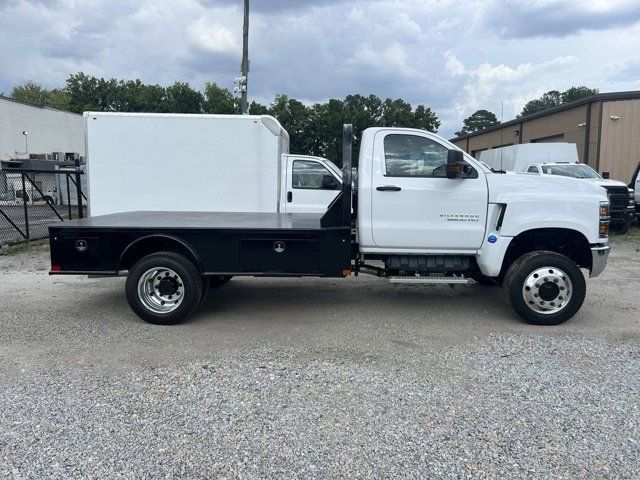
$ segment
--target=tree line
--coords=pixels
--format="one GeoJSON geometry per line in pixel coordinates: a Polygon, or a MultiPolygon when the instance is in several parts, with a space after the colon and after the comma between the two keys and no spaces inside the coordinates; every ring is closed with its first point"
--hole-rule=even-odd
{"type": "MultiPolygon", "coordinates": [[[[309,105],[281,93],[267,106],[253,100],[249,106],[249,114],[269,114],[277,118],[290,135],[291,142],[290,147],[291,152],[325,157],[340,163],[342,124],[352,122],[356,134],[354,146],[357,152],[359,144],[359,134],[366,128],[376,126],[398,126],[424,129],[436,133],[441,124],[435,112],[424,104],[414,107],[402,99],[382,99],[375,95],[348,95],[343,99],[333,99],[309,105]]],[[[215,83],[206,83],[202,92],[185,82],[176,82],[168,86],[143,83],[140,79],[132,80],[99,78],[80,72],[69,76],[63,87],[49,89],[33,81],[28,81],[13,88],[10,95],[14,99],[73,112],[94,111],[231,114],[239,113],[240,99],[228,89],[219,86],[215,83]]],[[[598,89],[581,86],[570,88],[562,92],[555,90],[548,91],[539,98],[528,101],[517,118],[523,117],[598,93],[598,89]]],[[[466,118],[456,135],[471,134],[500,124],[495,113],[482,108],[466,118]]]]}
{"type": "MultiPolygon", "coordinates": [[[[520,118],[577,100],[597,94],[600,90],[584,86],[570,88],[565,91],[552,90],[545,93],[539,98],[528,101],[523,108],[521,113],[516,118],[520,118]]],[[[455,133],[459,136],[477,132],[499,124],[496,114],[484,109],[475,112],[463,121],[463,126],[460,131],[455,133]]]]}
{"type": "MultiPolygon", "coordinates": [[[[267,106],[254,101],[249,104],[249,114],[269,114],[277,118],[290,135],[290,151],[294,153],[321,156],[340,163],[342,146],[342,124],[352,123],[356,134],[354,146],[357,152],[360,133],[366,128],[374,126],[399,126],[417,128],[436,132],[441,124],[435,112],[424,104],[415,107],[401,99],[382,99],[374,95],[349,95],[342,99],[333,99],[309,105],[281,93],[267,106]]],[[[239,98],[228,89],[219,86],[215,83],[206,83],[203,91],[196,90],[189,83],[177,82],[165,87],[155,84],[146,84],[139,80],[108,79],[95,77],[80,72],[69,76],[64,87],[48,89],[32,81],[28,81],[13,88],[10,95],[13,99],[74,112],[96,111],[232,114],[240,112],[239,98]]]]}

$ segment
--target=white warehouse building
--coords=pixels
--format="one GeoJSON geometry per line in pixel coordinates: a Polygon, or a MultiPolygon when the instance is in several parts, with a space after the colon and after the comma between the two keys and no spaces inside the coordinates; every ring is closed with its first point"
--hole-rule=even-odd
{"type": "Polygon", "coordinates": [[[39,106],[0,96],[0,168],[7,168],[9,161],[13,164],[20,163],[23,168],[35,168],[30,164],[40,160],[67,162],[79,157],[83,159],[85,155],[85,146],[83,120],[81,115],[52,108],[39,106]]]}

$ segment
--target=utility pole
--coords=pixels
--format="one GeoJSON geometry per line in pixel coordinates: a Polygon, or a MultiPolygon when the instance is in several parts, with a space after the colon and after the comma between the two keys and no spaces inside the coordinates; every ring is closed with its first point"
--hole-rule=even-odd
{"type": "Polygon", "coordinates": [[[249,69],[248,46],[249,24],[249,0],[244,0],[244,11],[243,34],[243,49],[241,69],[241,77],[235,79],[238,86],[234,89],[241,94],[241,102],[240,113],[244,115],[248,114],[247,82],[249,69]]]}

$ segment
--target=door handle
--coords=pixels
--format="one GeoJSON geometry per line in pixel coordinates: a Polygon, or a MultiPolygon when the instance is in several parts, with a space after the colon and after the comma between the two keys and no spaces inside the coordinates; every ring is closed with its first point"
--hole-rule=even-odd
{"type": "Polygon", "coordinates": [[[290,204],[292,201],[292,193],[290,190],[287,194],[287,200],[290,204]]]}
{"type": "Polygon", "coordinates": [[[376,190],[381,191],[401,191],[401,187],[399,187],[391,185],[387,185],[385,186],[378,186],[376,189],[376,190]]]}

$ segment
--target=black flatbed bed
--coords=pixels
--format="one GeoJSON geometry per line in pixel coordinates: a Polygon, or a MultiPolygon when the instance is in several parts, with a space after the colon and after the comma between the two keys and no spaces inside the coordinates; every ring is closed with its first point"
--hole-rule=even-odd
{"type": "Polygon", "coordinates": [[[339,204],[333,211],[323,214],[303,214],[232,212],[200,212],[136,211],[99,216],[59,223],[49,227],[52,264],[52,274],[116,275],[129,269],[135,261],[152,252],[173,251],[190,259],[204,275],[300,276],[304,275],[337,277],[346,275],[351,266],[351,227],[336,221],[339,204]]]}
{"type": "Polygon", "coordinates": [[[357,265],[358,248],[352,233],[352,226],[357,213],[353,208],[351,156],[353,138],[351,124],[343,127],[343,165],[342,188],[323,214],[301,214],[238,212],[158,211],[133,211],[93,217],[55,224],[49,227],[51,262],[50,274],[108,276],[127,274],[126,297],[134,312],[148,322],[166,325],[176,323],[193,313],[205,297],[209,285],[219,286],[233,276],[288,276],[347,277],[357,265]]]}
{"type": "Polygon", "coordinates": [[[157,211],[136,211],[134,212],[117,213],[69,221],[55,226],[56,229],[131,229],[138,230],[195,229],[199,230],[208,229],[241,230],[245,229],[256,230],[317,230],[336,227],[321,227],[322,214],[302,214],[259,212],[179,212],[157,211]]]}

